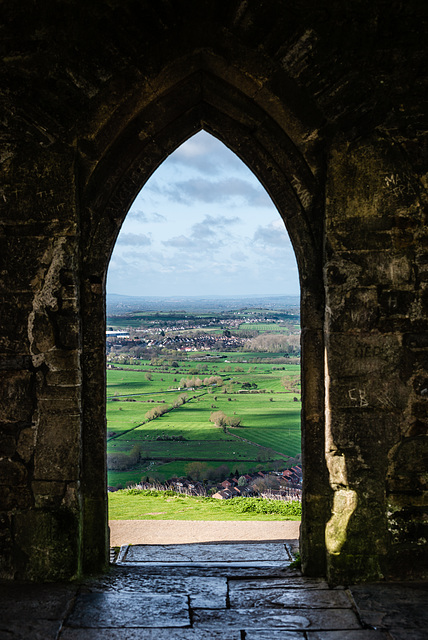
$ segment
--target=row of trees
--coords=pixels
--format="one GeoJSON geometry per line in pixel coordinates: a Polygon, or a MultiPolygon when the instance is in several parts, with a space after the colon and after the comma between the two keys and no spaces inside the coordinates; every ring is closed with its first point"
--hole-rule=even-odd
{"type": "Polygon", "coordinates": [[[249,351],[255,351],[272,353],[281,352],[287,353],[289,355],[296,356],[300,355],[300,335],[285,335],[280,333],[276,334],[272,333],[264,333],[248,341],[245,345],[245,349],[249,351]]]}
{"type": "Polygon", "coordinates": [[[202,381],[199,377],[185,378],[181,378],[179,384],[179,388],[194,388],[198,387],[205,386],[221,385],[223,381],[220,376],[211,376],[204,378],[202,381]]]}
{"type": "Polygon", "coordinates": [[[159,405],[147,411],[145,415],[145,420],[148,421],[153,420],[163,415],[169,411],[172,407],[168,405],[164,404],[163,405],[159,405]]]}
{"type": "Polygon", "coordinates": [[[173,401],[172,406],[165,404],[159,405],[147,411],[145,415],[145,420],[148,421],[153,420],[163,415],[172,409],[177,408],[186,403],[188,399],[187,393],[182,393],[173,401]]]}
{"type": "Polygon", "coordinates": [[[218,467],[213,467],[204,462],[194,461],[186,465],[185,468],[186,476],[195,481],[199,481],[218,482],[223,480],[229,476],[230,470],[227,465],[221,465],[218,467]]]}
{"type": "Polygon", "coordinates": [[[139,444],[135,444],[130,451],[129,454],[123,453],[109,453],[107,457],[107,465],[109,470],[119,470],[123,471],[127,470],[131,468],[138,463],[141,459],[141,447],[139,444]]]}

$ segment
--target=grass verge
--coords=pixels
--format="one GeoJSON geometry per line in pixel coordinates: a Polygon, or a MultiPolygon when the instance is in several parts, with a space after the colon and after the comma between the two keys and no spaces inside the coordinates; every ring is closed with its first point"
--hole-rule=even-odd
{"type": "Polygon", "coordinates": [[[262,521],[301,520],[301,505],[298,501],[288,502],[258,498],[235,498],[228,500],[221,500],[177,494],[171,491],[160,492],[129,489],[109,494],[109,520],[189,520],[222,521],[239,521],[258,520],[262,521]]]}

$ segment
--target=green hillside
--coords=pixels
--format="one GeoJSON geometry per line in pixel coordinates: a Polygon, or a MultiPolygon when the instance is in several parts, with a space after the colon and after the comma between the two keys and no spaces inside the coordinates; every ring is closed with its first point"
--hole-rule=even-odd
{"type": "Polygon", "coordinates": [[[165,361],[155,364],[139,359],[132,365],[124,365],[119,369],[107,369],[107,416],[109,469],[108,480],[110,486],[126,485],[152,475],[165,480],[174,475],[184,475],[188,462],[201,460],[213,468],[226,465],[233,473],[236,468],[242,473],[260,464],[266,467],[275,463],[285,468],[288,458],[300,454],[300,365],[284,365],[278,368],[271,364],[252,364],[245,362],[178,362],[174,368],[165,361]],[[210,422],[211,413],[218,411],[242,421],[239,427],[222,429],[210,422]],[[203,385],[205,379],[218,375],[222,380],[216,385],[203,385]],[[151,420],[148,412],[160,406],[165,413],[151,420]],[[178,387],[191,381],[197,384],[189,389],[178,387]],[[186,401],[181,405],[184,393],[186,401]]]}

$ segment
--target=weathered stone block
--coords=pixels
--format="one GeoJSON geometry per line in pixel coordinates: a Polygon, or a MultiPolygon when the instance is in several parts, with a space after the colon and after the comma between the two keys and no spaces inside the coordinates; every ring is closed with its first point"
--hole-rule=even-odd
{"type": "Polygon", "coordinates": [[[151,594],[145,594],[143,607],[140,594],[128,593],[117,594],[105,593],[87,593],[78,595],[73,613],[66,622],[68,627],[101,628],[146,627],[150,628],[163,627],[190,627],[190,621],[187,596],[183,595],[151,594]]]}
{"type": "MultiPolygon", "coordinates": [[[[83,503],[82,518],[83,522],[82,531],[82,571],[86,574],[93,574],[106,569],[108,565],[109,542],[108,525],[107,519],[108,515],[107,495],[103,489],[103,485],[99,486],[99,478],[95,478],[96,482],[92,484],[89,482],[82,487],[83,499],[83,503]]],[[[86,477],[86,481],[90,478],[86,477]]]]}
{"type": "MultiPolygon", "coordinates": [[[[357,607],[358,613],[363,623],[371,628],[386,629],[407,629],[408,637],[412,639],[412,629],[426,630],[428,626],[428,612],[426,606],[426,591],[422,585],[388,584],[375,584],[373,585],[360,585],[351,587],[351,592],[357,607]]],[[[394,631],[391,635],[395,638],[394,631]]]]}
{"type": "Polygon", "coordinates": [[[54,316],[54,321],[58,343],[58,346],[65,349],[77,349],[80,347],[79,318],[76,312],[73,310],[66,312],[62,306],[63,312],[54,316]]]}
{"type": "Polygon", "coordinates": [[[0,434],[0,458],[3,457],[9,458],[13,456],[16,450],[16,437],[9,434],[0,434]]]}
{"type": "Polygon", "coordinates": [[[66,409],[61,409],[61,403],[59,400],[55,411],[48,411],[50,403],[46,402],[46,412],[42,416],[38,425],[34,467],[34,478],[42,480],[47,479],[54,481],[76,480],[78,476],[80,453],[80,439],[81,419],[79,414],[75,414],[66,409]]]}
{"type": "Polygon", "coordinates": [[[11,584],[0,584],[0,613],[3,622],[8,621],[17,623],[12,632],[20,633],[18,621],[25,627],[24,620],[28,625],[27,630],[31,629],[30,624],[40,621],[56,620],[60,623],[67,614],[72,601],[76,593],[76,585],[47,585],[39,584],[35,585],[11,583],[11,584]]]}
{"type": "Polygon", "coordinates": [[[27,509],[32,507],[33,503],[33,496],[29,489],[25,486],[10,486],[0,485],[0,511],[4,511],[6,512],[17,509],[27,509]]]}
{"type": "Polygon", "coordinates": [[[422,331],[420,332],[406,332],[403,338],[404,347],[405,346],[411,349],[428,349],[428,331],[422,331]]]}
{"type": "MultiPolygon", "coordinates": [[[[1,311],[1,321],[3,329],[0,335],[0,352],[10,357],[12,353],[19,357],[25,358],[30,352],[30,346],[28,342],[28,317],[32,309],[32,294],[19,293],[14,295],[7,294],[7,298],[2,300],[1,311]]],[[[18,367],[22,369],[26,367],[18,367]]]]}
{"type": "Polygon", "coordinates": [[[361,376],[362,384],[366,386],[368,381],[373,385],[373,380],[383,376],[396,375],[402,355],[401,335],[383,335],[368,333],[339,333],[329,332],[326,336],[326,342],[328,346],[328,366],[334,381],[339,378],[335,370],[340,370],[340,378],[356,379],[361,376]]]}
{"type": "Polygon", "coordinates": [[[368,332],[376,329],[379,317],[379,309],[378,292],[376,288],[354,288],[349,291],[343,290],[343,287],[339,287],[332,285],[327,287],[326,296],[326,303],[328,307],[328,312],[326,316],[327,325],[330,331],[335,332],[348,332],[352,333],[363,332],[368,332]]]}
{"type": "Polygon", "coordinates": [[[51,385],[41,384],[38,395],[39,399],[39,408],[41,412],[51,413],[75,411],[80,409],[81,399],[81,389],[74,379],[74,384],[68,385],[51,385]]]}
{"type": "Polygon", "coordinates": [[[44,381],[48,387],[71,387],[81,384],[81,375],[79,370],[76,371],[71,369],[61,370],[56,369],[54,370],[49,369],[49,370],[44,372],[44,381]]]}
{"type": "Polygon", "coordinates": [[[345,285],[350,288],[356,284],[363,287],[370,286],[374,281],[381,286],[391,288],[400,287],[411,283],[413,276],[413,265],[411,260],[406,254],[402,255],[375,249],[376,250],[352,251],[339,251],[334,254],[334,259],[328,262],[325,268],[328,282],[345,285]]]}
{"type": "Polygon", "coordinates": [[[75,372],[77,377],[79,375],[80,361],[80,355],[79,350],[57,349],[52,350],[43,354],[43,361],[48,367],[50,371],[65,371],[67,370],[75,372]]]}
{"type": "Polygon", "coordinates": [[[59,508],[52,511],[42,510],[30,510],[13,516],[13,523],[16,544],[20,551],[17,576],[21,579],[35,581],[69,580],[78,575],[79,570],[77,550],[79,546],[79,520],[78,515],[75,511],[63,508],[59,508]]]}
{"type": "Polygon", "coordinates": [[[346,410],[351,414],[364,416],[368,412],[380,413],[383,411],[387,412],[402,411],[406,408],[409,399],[410,389],[400,380],[398,370],[392,374],[389,366],[384,372],[381,378],[375,370],[370,378],[363,375],[354,375],[341,379],[340,374],[340,367],[330,366],[329,370],[330,378],[330,406],[335,407],[336,416],[340,411],[346,410]]]}
{"type": "Polygon", "coordinates": [[[33,355],[49,351],[55,347],[56,343],[55,333],[51,318],[48,315],[44,310],[40,310],[33,313],[31,317],[30,329],[31,335],[31,347],[33,355]]]}
{"type": "Polygon", "coordinates": [[[410,498],[411,494],[415,497],[427,491],[428,477],[426,462],[428,457],[428,438],[426,433],[416,437],[405,438],[390,451],[390,461],[387,478],[388,482],[388,491],[392,493],[405,494],[410,498]]]}
{"type": "Polygon", "coordinates": [[[31,421],[34,400],[32,396],[33,374],[29,371],[0,371],[0,421],[19,422],[31,421]]]}
{"type": "Polygon", "coordinates": [[[61,505],[65,490],[65,483],[59,482],[37,481],[33,481],[31,486],[34,495],[35,505],[36,508],[50,508],[55,507],[59,508],[61,505]]]}
{"type": "Polygon", "coordinates": [[[202,609],[195,611],[193,619],[195,629],[244,629],[249,628],[253,630],[262,629],[280,628],[284,630],[297,630],[306,631],[312,628],[319,629],[356,629],[361,628],[354,613],[349,609],[318,610],[303,608],[298,609],[282,608],[263,608],[259,610],[255,608],[243,609],[221,611],[202,609]]]}
{"type": "Polygon", "coordinates": [[[277,607],[284,608],[307,608],[311,609],[338,608],[346,609],[352,607],[347,595],[344,591],[338,590],[322,590],[312,589],[304,590],[298,589],[270,588],[266,587],[255,590],[242,590],[230,593],[230,606],[234,609],[271,608],[277,607]]]}
{"type": "Polygon", "coordinates": [[[27,480],[27,469],[22,463],[18,462],[5,458],[0,458],[0,485],[8,485],[17,486],[24,485],[27,480]]]}
{"type": "Polygon", "coordinates": [[[24,429],[20,432],[16,449],[17,452],[24,462],[28,463],[30,460],[34,452],[36,440],[36,431],[35,427],[30,427],[24,429]]]}

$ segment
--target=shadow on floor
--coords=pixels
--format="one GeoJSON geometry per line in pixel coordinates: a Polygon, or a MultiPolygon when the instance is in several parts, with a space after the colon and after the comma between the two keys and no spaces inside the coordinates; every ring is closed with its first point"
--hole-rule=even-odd
{"type": "Polygon", "coordinates": [[[381,583],[330,589],[324,580],[306,578],[290,565],[293,559],[291,552],[297,541],[277,542],[125,546],[107,574],[78,584],[45,585],[0,584],[0,640],[220,640],[426,640],[428,625],[428,584],[381,583]]]}

